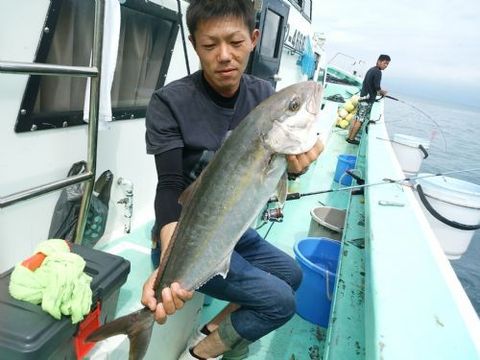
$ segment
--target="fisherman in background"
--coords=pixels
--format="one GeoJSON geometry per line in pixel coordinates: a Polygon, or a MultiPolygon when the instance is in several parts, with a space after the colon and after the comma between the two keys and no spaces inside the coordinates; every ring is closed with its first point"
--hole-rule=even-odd
{"type": "MultiPolygon", "coordinates": [[[[251,0],[191,1],[186,14],[190,40],[199,58],[202,70],[171,83],[155,92],[148,107],[146,118],[146,136],[147,152],[154,155],[158,177],[158,182],[155,203],[156,222],[152,233],[156,245],[152,251],[152,260],[157,268],[160,256],[159,249],[166,249],[175,229],[181,210],[178,199],[183,190],[198,176],[221,145],[225,138],[254,107],[275,92],[268,82],[244,73],[249,57],[259,37],[259,32],[255,27],[255,10],[251,0]]],[[[223,359],[242,359],[248,356],[248,345],[286,323],[295,313],[295,291],[301,283],[302,274],[294,259],[267,242],[254,229],[248,229],[240,239],[233,252],[227,277],[215,276],[197,291],[231,303],[210,322],[191,336],[180,359],[204,359],[219,358],[223,353],[223,359]]],[[[156,303],[153,287],[158,268],[146,282],[143,289],[142,303],[154,311],[157,322],[162,323],[194,295],[175,283],[162,291],[162,303],[156,303]]],[[[289,173],[300,174],[316,159],[323,149],[322,143],[318,142],[309,152],[287,157],[289,173]]]]}
{"type": "Polygon", "coordinates": [[[390,62],[390,56],[381,54],[378,59],[376,65],[368,70],[363,81],[362,88],[360,94],[360,99],[356,115],[352,125],[350,128],[348,136],[346,140],[349,143],[358,145],[359,141],[355,138],[365,120],[368,122],[373,104],[375,101],[377,95],[385,96],[388,91],[381,89],[381,81],[382,75],[381,71],[386,69],[390,62]]]}

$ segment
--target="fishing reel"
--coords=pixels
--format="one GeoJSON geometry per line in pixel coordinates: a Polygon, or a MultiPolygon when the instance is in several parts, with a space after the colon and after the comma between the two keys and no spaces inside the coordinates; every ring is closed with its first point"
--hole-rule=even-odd
{"type": "Polygon", "coordinates": [[[259,214],[257,218],[256,225],[256,229],[259,229],[265,225],[270,222],[273,223],[278,223],[283,222],[284,215],[283,214],[283,209],[277,201],[273,201],[269,200],[265,205],[259,214]]]}
{"type": "Polygon", "coordinates": [[[280,207],[267,208],[263,210],[262,216],[262,220],[265,222],[282,222],[284,217],[282,208],[280,207]]]}

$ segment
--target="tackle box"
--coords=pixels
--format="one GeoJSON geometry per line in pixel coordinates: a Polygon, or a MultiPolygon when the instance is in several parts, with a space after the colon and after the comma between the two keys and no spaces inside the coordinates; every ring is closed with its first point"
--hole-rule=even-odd
{"type": "Polygon", "coordinates": [[[130,263],[122,257],[77,245],[72,245],[72,252],[76,253],[84,258],[86,262],[85,273],[92,277],[91,287],[93,295],[92,304],[92,311],[86,316],[82,322],[72,325],[70,317],[63,316],[59,321],[42,310],[40,305],[35,305],[12,298],[9,293],[8,288],[13,268],[0,275],[0,360],[35,360],[46,359],[50,360],[65,359],[81,359],[95,344],[83,342],[84,338],[100,323],[112,320],[115,315],[120,288],[126,281],[130,268],[130,263]]]}

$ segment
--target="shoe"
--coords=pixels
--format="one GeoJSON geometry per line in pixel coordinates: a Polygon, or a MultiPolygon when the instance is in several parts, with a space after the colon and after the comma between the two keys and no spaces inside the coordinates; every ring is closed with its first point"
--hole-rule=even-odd
{"type": "Polygon", "coordinates": [[[187,349],[193,348],[194,347],[201,341],[207,337],[208,336],[204,334],[201,332],[201,328],[203,327],[199,327],[195,329],[190,336],[187,341],[187,349]]]}
{"type": "Polygon", "coordinates": [[[179,357],[178,360],[198,360],[190,354],[189,348],[187,347],[184,351],[179,357]]]}
{"type": "Polygon", "coordinates": [[[354,139],[352,139],[346,138],[346,141],[351,144],[358,145],[359,145],[360,142],[358,140],[354,139]]]}

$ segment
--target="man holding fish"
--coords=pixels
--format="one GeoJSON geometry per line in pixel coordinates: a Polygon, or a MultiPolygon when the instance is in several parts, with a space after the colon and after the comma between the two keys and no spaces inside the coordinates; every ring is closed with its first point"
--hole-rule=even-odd
{"type": "MultiPolygon", "coordinates": [[[[155,201],[156,223],[154,238],[158,238],[161,249],[166,249],[177,224],[181,209],[178,200],[180,194],[199,174],[219,147],[227,134],[259,103],[273,94],[274,90],[268,82],[243,74],[251,52],[259,39],[259,31],[255,29],[255,14],[251,0],[207,1],[192,1],[187,12],[187,22],[190,33],[189,38],[199,58],[203,70],[164,87],[154,94],[148,110],[146,139],[148,152],[154,154],[159,179],[155,201]]],[[[216,276],[200,287],[199,291],[217,298],[232,302],[210,323],[205,325],[197,335],[198,343],[193,342],[182,358],[201,359],[213,358],[225,352],[224,359],[248,352],[247,345],[288,321],[295,312],[294,292],[301,282],[301,271],[291,258],[261,238],[252,228],[243,233],[233,252],[227,277],[216,276]]],[[[154,311],[157,322],[162,323],[194,295],[176,283],[162,290],[162,302],[156,302],[153,286],[156,275],[155,271],[145,285],[142,303],[154,311]]],[[[288,168],[290,173],[301,173],[319,155],[323,148],[318,141],[314,147],[301,154],[288,156],[288,168]]]]}
{"type": "Polygon", "coordinates": [[[98,341],[115,334],[126,333],[130,339],[130,359],[142,359],[149,342],[154,317],[161,325],[191,298],[194,290],[228,302],[228,306],[210,322],[192,335],[180,359],[241,359],[248,357],[248,345],[286,323],[295,313],[295,291],[301,283],[302,274],[294,259],[267,242],[254,230],[248,227],[278,185],[286,192],[286,173],[300,175],[322,152],[323,146],[318,140],[314,125],[321,98],[322,87],[313,82],[297,84],[276,93],[268,82],[243,73],[259,37],[259,32],[255,27],[255,11],[251,0],[192,0],[186,14],[190,40],[199,58],[202,70],[171,83],[155,92],[148,107],[146,119],[146,136],[147,152],[154,155],[158,176],[158,182],[155,200],[156,223],[152,233],[156,245],[152,251],[152,260],[157,268],[144,285],[142,300],[144,309],[109,323],[90,336],[89,341],[98,341]]]}

